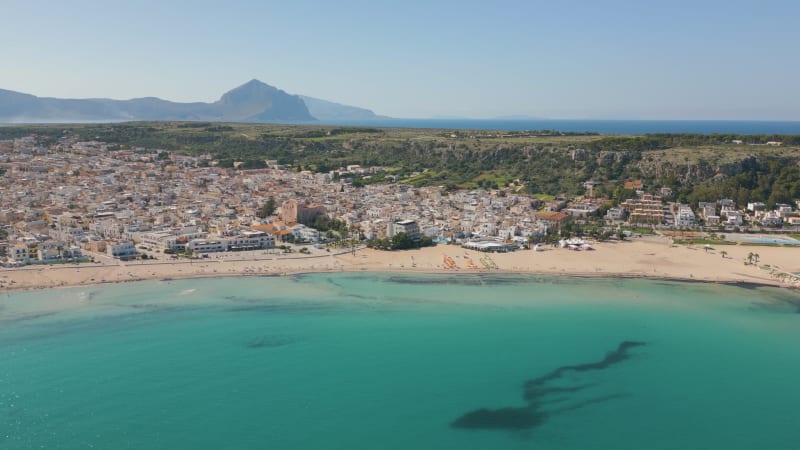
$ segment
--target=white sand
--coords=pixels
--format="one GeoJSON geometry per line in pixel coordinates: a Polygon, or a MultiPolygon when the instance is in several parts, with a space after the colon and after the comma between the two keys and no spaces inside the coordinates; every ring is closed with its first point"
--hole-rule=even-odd
{"type": "Polygon", "coordinates": [[[153,279],[268,274],[280,275],[310,272],[368,271],[395,271],[485,273],[521,273],[621,277],[639,277],[716,282],[738,282],[780,286],[800,287],[800,277],[788,278],[781,274],[800,272],[800,248],[728,245],[706,251],[701,247],[673,246],[668,238],[654,237],[627,242],[594,244],[596,251],[573,251],[548,247],[542,253],[530,250],[501,254],[486,254],[448,245],[416,250],[388,252],[372,250],[360,250],[354,255],[349,253],[313,257],[277,258],[249,261],[223,261],[207,259],[184,262],[167,261],[119,263],[115,265],[83,264],[79,266],[32,266],[16,269],[0,269],[0,285],[4,289],[34,289],[153,279]],[[744,265],[745,259],[750,252],[760,254],[758,265],[744,265]],[[457,268],[446,269],[445,255],[450,257],[457,268]],[[728,254],[725,259],[720,255],[723,249],[728,254]]]}

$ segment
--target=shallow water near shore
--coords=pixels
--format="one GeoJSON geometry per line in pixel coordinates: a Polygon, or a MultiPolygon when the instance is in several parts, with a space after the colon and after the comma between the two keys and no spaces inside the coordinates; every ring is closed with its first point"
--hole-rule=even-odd
{"type": "Polygon", "coordinates": [[[229,449],[619,449],[796,448],[800,366],[800,295],[780,289],[662,281],[497,275],[493,276],[341,273],[265,278],[252,277],[166,281],[12,293],[0,295],[0,448],[229,449]]]}

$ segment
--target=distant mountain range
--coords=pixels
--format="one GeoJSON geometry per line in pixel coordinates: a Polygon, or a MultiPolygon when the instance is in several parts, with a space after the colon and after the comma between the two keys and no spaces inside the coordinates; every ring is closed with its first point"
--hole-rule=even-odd
{"type": "Polygon", "coordinates": [[[254,79],[224,94],[218,101],[211,103],[196,102],[190,103],[173,102],[152,97],[123,100],[101,99],[67,99],[49,98],[0,89],[0,123],[85,122],[168,120],[268,123],[272,122],[295,123],[323,121],[336,121],[388,119],[377,115],[370,110],[303,96],[294,95],[254,79]]]}

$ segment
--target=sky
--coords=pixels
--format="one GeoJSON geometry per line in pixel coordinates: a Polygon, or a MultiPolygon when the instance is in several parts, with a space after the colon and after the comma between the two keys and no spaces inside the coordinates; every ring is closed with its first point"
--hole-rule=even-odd
{"type": "Polygon", "coordinates": [[[488,0],[481,1],[231,0],[224,1],[0,0],[3,19],[0,29],[0,88],[42,96],[68,98],[106,97],[119,99],[152,96],[174,101],[215,101],[225,92],[254,78],[290,92],[372,109],[379,114],[403,118],[456,117],[484,118],[519,115],[541,118],[616,119],[800,120],[800,26],[800,2],[793,0],[538,1],[488,0]]]}

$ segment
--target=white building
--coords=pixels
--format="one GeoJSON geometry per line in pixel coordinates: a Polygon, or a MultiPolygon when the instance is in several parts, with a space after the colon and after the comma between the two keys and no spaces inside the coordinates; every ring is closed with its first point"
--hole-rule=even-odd
{"type": "Polygon", "coordinates": [[[769,211],[762,216],[761,220],[762,226],[779,226],[783,223],[783,219],[777,212],[773,211],[769,211]]]}
{"type": "Polygon", "coordinates": [[[9,262],[16,264],[25,264],[29,263],[29,254],[28,247],[24,244],[17,244],[9,248],[8,252],[8,256],[9,262]]]}
{"type": "Polygon", "coordinates": [[[188,242],[187,246],[193,253],[207,253],[229,251],[239,251],[254,250],[272,248],[275,246],[275,237],[267,233],[256,231],[246,231],[241,234],[233,237],[209,240],[210,239],[194,239],[188,242]]]}
{"type": "Polygon", "coordinates": [[[199,232],[189,227],[190,228],[179,231],[159,231],[137,234],[135,239],[152,249],[180,252],[185,250],[186,245],[190,240],[197,239],[204,239],[208,234],[204,232],[199,232]]]}
{"type": "Polygon", "coordinates": [[[223,239],[223,241],[227,241],[228,251],[234,251],[254,250],[272,248],[275,246],[275,238],[273,235],[258,231],[244,231],[240,235],[227,239],[223,239]]]}
{"type": "Polygon", "coordinates": [[[219,240],[194,239],[189,242],[187,246],[192,252],[197,253],[206,253],[227,251],[228,248],[227,241],[219,240]]]}
{"type": "Polygon", "coordinates": [[[439,226],[433,224],[429,224],[424,226],[421,230],[421,234],[428,237],[434,238],[438,237],[441,233],[441,230],[439,226]]]}
{"type": "Polygon", "coordinates": [[[572,216],[577,217],[585,217],[589,215],[594,214],[599,209],[597,205],[587,202],[576,202],[578,201],[572,203],[569,207],[563,210],[566,213],[572,216]]]}
{"type": "Polygon", "coordinates": [[[120,242],[112,243],[107,244],[106,250],[108,255],[115,258],[125,258],[134,257],[138,254],[133,241],[121,241],[120,242]]]}
{"type": "Polygon", "coordinates": [[[716,215],[716,202],[699,202],[699,208],[701,212],[702,217],[707,218],[716,215]]]}
{"type": "Polygon", "coordinates": [[[38,249],[37,260],[45,262],[52,261],[56,261],[62,259],[63,255],[63,251],[65,247],[65,243],[58,241],[45,241],[47,242],[42,242],[38,245],[38,249]]]}
{"type": "Polygon", "coordinates": [[[677,211],[675,215],[675,227],[691,227],[695,225],[695,215],[689,206],[685,205],[679,205],[677,211]]]}
{"type": "Polygon", "coordinates": [[[491,221],[483,221],[478,225],[477,230],[478,234],[485,236],[493,236],[497,235],[497,227],[495,223],[491,221]]]}
{"type": "Polygon", "coordinates": [[[624,208],[618,207],[612,207],[608,209],[606,215],[606,219],[613,221],[624,221],[626,217],[626,212],[624,208]]]}
{"type": "Polygon", "coordinates": [[[320,234],[319,230],[312,228],[302,224],[298,224],[290,228],[292,234],[295,238],[297,240],[305,241],[313,243],[319,242],[320,238],[320,234]]]}
{"type": "Polygon", "coordinates": [[[777,204],[776,206],[775,213],[782,218],[787,218],[792,215],[792,209],[791,205],[787,204],[777,204]]]}
{"type": "Polygon", "coordinates": [[[727,219],[726,224],[733,226],[741,226],[743,223],[743,216],[741,212],[737,211],[727,211],[727,219]]]}
{"type": "Polygon", "coordinates": [[[420,240],[420,231],[419,226],[415,220],[405,220],[401,220],[388,223],[387,231],[387,235],[390,239],[400,233],[404,233],[412,239],[416,241],[420,240]]]}

